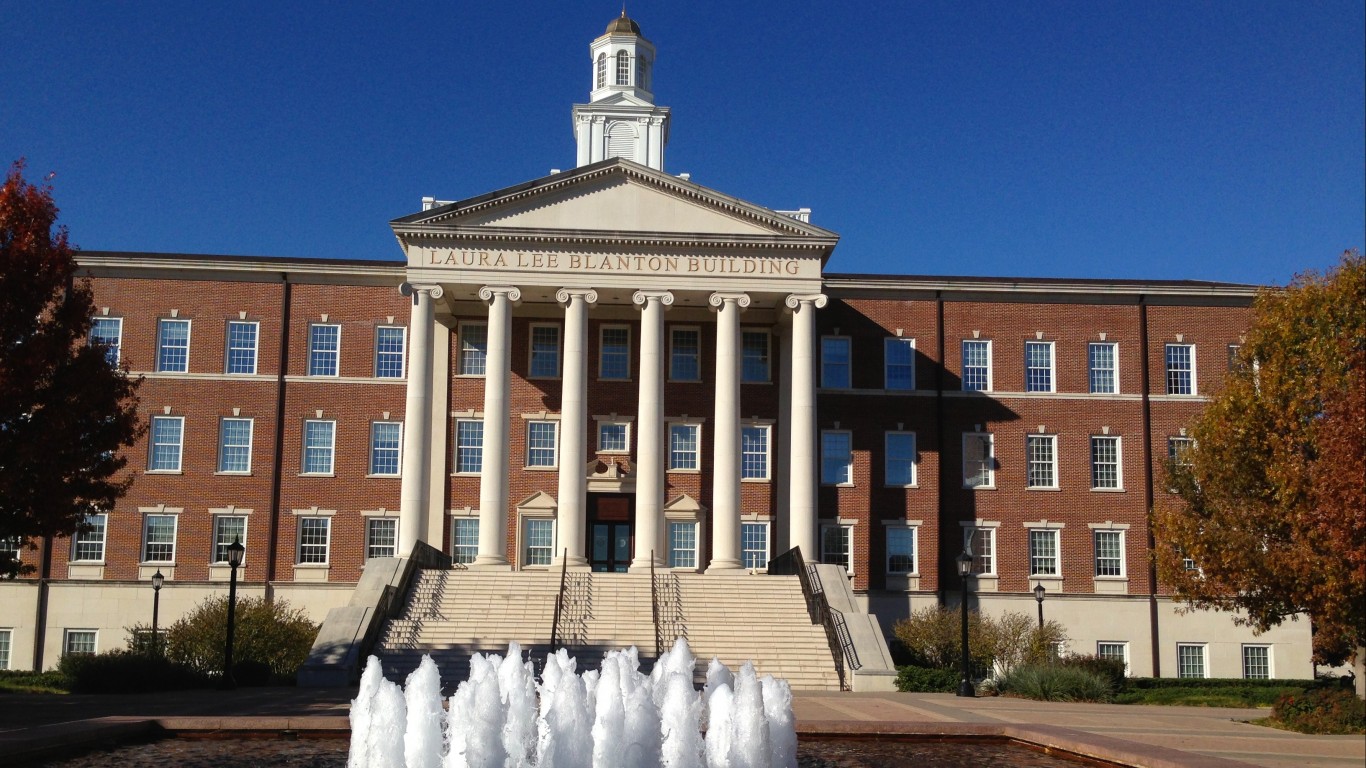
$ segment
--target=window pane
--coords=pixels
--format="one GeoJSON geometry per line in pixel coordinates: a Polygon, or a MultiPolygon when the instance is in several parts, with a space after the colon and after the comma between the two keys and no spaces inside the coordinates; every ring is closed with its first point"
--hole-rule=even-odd
{"type": "Polygon", "coordinates": [[[915,389],[914,372],[914,340],[905,338],[888,338],[884,342],[885,388],[889,390],[911,390],[915,389]]]}
{"type": "Polygon", "coordinates": [[[485,375],[487,350],[487,326],[482,324],[475,324],[471,323],[459,325],[461,350],[459,371],[460,375],[481,376],[485,375]]]}
{"type": "Polygon", "coordinates": [[[239,516],[215,516],[214,521],[214,548],[212,560],[215,563],[226,563],[228,559],[228,546],[235,542],[246,542],[246,518],[239,516]]]}
{"type": "Polygon", "coordinates": [[[1054,453],[1055,442],[1053,436],[1027,436],[1028,487],[1056,487],[1055,476],[1054,453]]]}
{"type": "Polygon", "coordinates": [[[144,520],[144,539],[143,562],[173,562],[176,531],[176,515],[147,515],[144,520]]]}
{"type": "Polygon", "coordinates": [[[699,358],[700,350],[699,331],[695,329],[674,328],[671,333],[670,379],[680,381],[695,381],[700,379],[700,367],[699,358]]]}
{"type": "Polygon", "coordinates": [[[118,366],[120,354],[122,318],[98,317],[92,320],[89,338],[90,346],[104,347],[107,362],[112,366],[118,366]]]}
{"type": "Polygon", "coordinates": [[[401,327],[379,327],[376,333],[376,347],[375,376],[381,378],[402,378],[404,374],[404,363],[405,329],[401,327]]]}
{"type": "Polygon", "coordinates": [[[1099,437],[1093,436],[1091,440],[1092,462],[1092,488],[1112,489],[1120,487],[1119,474],[1119,439],[1115,437],[1099,437]]]}
{"type": "Polygon", "coordinates": [[[1123,576],[1123,533],[1119,531],[1096,531],[1095,536],[1096,568],[1096,576],[1123,576]]]}
{"type": "Polygon", "coordinates": [[[969,537],[970,549],[969,553],[973,556],[972,574],[995,574],[994,561],[994,529],[983,528],[973,530],[969,537]]]}
{"type": "Polygon", "coordinates": [[[766,382],[770,380],[769,340],[771,336],[766,332],[743,331],[742,336],[742,381],[749,382],[766,382]]]}
{"type": "Polygon", "coordinates": [[[852,483],[852,461],[851,432],[828,431],[822,433],[821,442],[821,483],[831,485],[852,483]]]}
{"type": "Polygon", "coordinates": [[[153,417],[151,428],[151,459],[149,469],[156,471],[181,471],[181,451],[183,432],[183,419],[179,417],[153,417]]]}
{"type": "Polygon", "coordinates": [[[1089,347],[1089,370],[1090,392],[1095,393],[1114,393],[1118,392],[1116,370],[1116,345],[1109,343],[1091,343],[1089,347]]]}
{"type": "Polygon", "coordinates": [[[990,387],[990,349],[988,341],[974,340],[965,340],[962,344],[963,370],[962,385],[963,391],[987,391],[990,387]]]}
{"type": "Polygon", "coordinates": [[[546,422],[534,421],[528,422],[527,467],[556,467],[556,446],[557,422],[546,422]]]}
{"type": "Polygon", "coordinates": [[[964,487],[990,487],[994,485],[994,470],[993,439],[989,433],[975,433],[964,436],[964,487]]]}
{"type": "Polygon", "coordinates": [[[398,422],[374,422],[372,426],[372,434],[370,474],[375,475],[399,475],[400,440],[401,426],[398,422]]]}
{"type": "Polygon", "coordinates": [[[669,522],[669,568],[695,568],[697,564],[696,549],[696,523],[690,522],[669,522]]]}
{"type": "Polygon", "coordinates": [[[305,426],[305,438],[303,472],[307,474],[331,474],[333,469],[333,440],[335,423],[330,421],[306,421],[305,426]]]}
{"type": "Polygon", "coordinates": [[[911,573],[915,571],[915,528],[888,527],[887,532],[887,573],[911,573]]]}
{"type": "Polygon", "coordinates": [[[68,630],[65,639],[65,654],[70,655],[89,655],[96,653],[96,630],[68,630]]]}
{"type": "Polygon", "coordinates": [[[821,386],[825,388],[846,389],[851,387],[850,372],[850,339],[841,337],[823,337],[821,341],[821,359],[822,371],[821,386]]]}
{"type": "Polygon", "coordinates": [[[526,565],[549,565],[553,558],[553,520],[537,519],[527,519],[525,523],[526,557],[526,565]]]}
{"type": "Polygon", "coordinates": [[[599,441],[598,450],[602,452],[624,452],[629,450],[628,424],[622,423],[609,423],[605,422],[599,424],[599,441]]]}
{"type": "Polygon", "coordinates": [[[367,558],[390,557],[395,557],[397,552],[397,530],[398,520],[393,518],[377,518],[368,520],[367,527],[367,558]]]}
{"type": "Polygon", "coordinates": [[[600,370],[600,378],[605,379],[623,380],[629,379],[630,373],[629,367],[630,359],[629,353],[630,333],[628,328],[622,327],[605,327],[601,329],[600,370]]]}
{"type": "Polygon", "coordinates": [[[1166,372],[1167,394],[1184,395],[1194,394],[1193,376],[1194,354],[1192,345],[1168,344],[1166,348],[1166,372]]]}
{"type": "Polygon", "coordinates": [[[475,518],[460,518],[454,520],[452,524],[452,560],[456,563],[472,563],[476,559],[478,551],[479,520],[475,518]]]}
{"type": "Polygon", "coordinates": [[[764,426],[750,426],[742,428],[742,478],[749,479],[768,479],[768,428],[764,426]]]}
{"type": "Polygon", "coordinates": [[[256,374],[258,324],[253,322],[228,322],[227,374],[256,374]]]}
{"type": "Polygon", "coordinates": [[[456,471],[460,473],[480,473],[482,464],[482,449],[483,427],[482,421],[460,420],[457,424],[457,438],[456,471]]]}
{"type": "Polygon", "coordinates": [[[0,670],[6,670],[10,668],[11,645],[11,629],[0,630],[0,670]]]}
{"type": "Polygon", "coordinates": [[[105,514],[88,515],[86,522],[88,529],[77,533],[75,537],[73,560],[80,561],[102,561],[104,557],[105,536],[107,519],[105,514]]]}
{"type": "Polygon", "coordinates": [[[885,462],[886,484],[893,486],[907,486],[915,484],[916,438],[915,433],[901,432],[889,432],[886,436],[886,451],[885,462]]]}
{"type": "Polygon", "coordinates": [[[741,522],[741,541],[743,564],[746,569],[766,569],[768,562],[768,523],[753,523],[741,522]]]}
{"type": "Polygon", "coordinates": [[[1270,648],[1266,646],[1243,646],[1243,676],[1247,679],[1270,679],[1270,648]]]}
{"type": "Polygon", "coordinates": [[[300,519],[299,564],[326,564],[328,560],[328,543],[330,528],[330,518],[322,517],[306,517],[300,519]]]}
{"type": "Polygon", "coordinates": [[[559,326],[536,325],[531,327],[531,355],[529,375],[533,377],[552,378],[559,376],[559,326]]]}
{"type": "Polygon", "coordinates": [[[340,326],[315,324],[310,327],[310,342],[309,375],[314,376],[338,376],[338,361],[340,337],[340,326]]]}
{"type": "Polygon", "coordinates": [[[1178,645],[1178,678],[1205,678],[1205,670],[1204,645],[1178,645]]]}
{"type": "Polygon", "coordinates": [[[161,320],[159,324],[158,351],[158,372],[186,372],[188,368],[188,352],[190,324],[188,320],[161,320]]]}
{"type": "Polygon", "coordinates": [[[669,431],[670,441],[669,470],[698,470],[698,435],[699,431],[697,425],[672,425],[669,431]]]}
{"type": "Polygon", "coordinates": [[[225,418],[220,421],[220,437],[219,472],[232,472],[245,473],[250,471],[250,459],[253,424],[253,419],[225,418]]]}
{"type": "Polygon", "coordinates": [[[1030,392],[1053,392],[1052,373],[1052,359],[1053,345],[1049,342],[1026,342],[1025,346],[1026,362],[1026,390],[1030,392]]]}
{"type": "Polygon", "coordinates": [[[840,565],[847,571],[850,566],[850,558],[849,545],[851,540],[852,526],[828,525],[822,527],[822,563],[840,565]]]}
{"type": "Polygon", "coordinates": [[[1029,535],[1029,543],[1031,570],[1031,575],[1058,575],[1057,531],[1047,530],[1030,530],[1029,535]]]}

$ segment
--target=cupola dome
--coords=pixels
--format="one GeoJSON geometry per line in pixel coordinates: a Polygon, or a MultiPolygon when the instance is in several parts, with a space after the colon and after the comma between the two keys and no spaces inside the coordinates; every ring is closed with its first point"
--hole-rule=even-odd
{"type": "Polygon", "coordinates": [[[641,33],[639,25],[633,20],[626,16],[625,10],[623,10],[621,16],[610,22],[606,29],[605,34],[631,34],[639,36],[641,33]]]}

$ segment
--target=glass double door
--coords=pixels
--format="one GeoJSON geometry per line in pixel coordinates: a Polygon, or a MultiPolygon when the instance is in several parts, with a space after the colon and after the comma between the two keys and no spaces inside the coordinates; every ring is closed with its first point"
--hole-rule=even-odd
{"type": "Polygon", "coordinates": [[[633,550],[632,496],[626,495],[590,494],[587,526],[589,558],[592,571],[626,573],[630,564],[633,550]]]}

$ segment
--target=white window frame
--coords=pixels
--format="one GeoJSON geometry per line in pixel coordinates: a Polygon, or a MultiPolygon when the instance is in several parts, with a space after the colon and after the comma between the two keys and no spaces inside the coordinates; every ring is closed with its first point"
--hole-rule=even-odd
{"type": "Polygon", "coordinates": [[[820,485],[847,487],[855,485],[853,472],[854,455],[852,431],[843,429],[821,430],[820,455],[820,485]],[[842,436],[845,441],[845,449],[841,457],[826,448],[834,448],[829,438],[838,435],[842,436]],[[842,468],[837,476],[833,471],[837,466],[842,468]]]}
{"type": "Polygon", "coordinates": [[[304,421],[302,433],[302,445],[300,474],[306,476],[334,476],[335,469],[336,419],[309,419],[304,421]],[[330,425],[328,443],[326,447],[309,445],[309,435],[310,425],[325,424],[330,425]],[[327,468],[323,470],[310,470],[310,451],[325,451],[327,459],[327,468]]]}
{"type": "Polygon", "coordinates": [[[631,381],[631,353],[632,331],[631,326],[619,324],[604,324],[599,327],[598,366],[598,379],[606,381],[631,381]],[[608,357],[605,353],[606,346],[605,337],[609,331],[621,331],[625,333],[625,341],[623,346],[624,370],[621,375],[607,375],[606,365],[608,357]]]}
{"type": "Polygon", "coordinates": [[[159,318],[157,329],[157,350],[156,371],[163,373],[187,373],[189,369],[189,356],[192,337],[192,321],[184,318],[159,318]],[[185,327],[184,357],[183,366],[178,367],[168,366],[164,357],[164,350],[179,348],[167,344],[166,329],[173,325],[181,325],[185,327]]]}
{"type": "Polygon", "coordinates": [[[170,415],[159,415],[151,417],[151,422],[148,434],[148,474],[177,474],[182,472],[184,455],[185,417],[170,415]],[[159,424],[172,424],[178,424],[175,442],[165,441],[163,435],[160,439],[157,433],[159,424]],[[158,466],[157,450],[163,447],[167,449],[174,448],[174,459],[173,466],[158,466]]]}
{"type": "Polygon", "coordinates": [[[481,378],[485,376],[487,369],[488,341],[488,326],[486,322],[470,322],[458,322],[458,360],[457,375],[461,377],[481,378]],[[479,336],[482,333],[482,338],[470,339],[471,335],[479,336]],[[478,333],[472,333],[472,329],[479,329],[478,333]]]}
{"type": "Polygon", "coordinates": [[[770,527],[769,522],[765,520],[741,520],[741,556],[743,567],[750,570],[763,570],[767,568],[769,559],[770,527]],[[750,541],[745,535],[747,530],[762,530],[762,548],[748,546],[750,541]]]}
{"type": "Polygon", "coordinates": [[[4,628],[0,630],[0,670],[7,670],[11,668],[12,636],[12,629],[8,628],[4,628]]]}
{"type": "Polygon", "coordinates": [[[1121,436],[1105,435],[1091,435],[1090,439],[1091,467],[1091,489],[1098,491],[1120,491],[1124,489],[1123,478],[1123,461],[1122,440],[1121,436]],[[1097,449],[1100,444],[1110,443],[1113,447],[1113,461],[1114,479],[1112,485],[1104,485],[1100,483],[1100,469],[1105,466],[1109,466],[1112,462],[1102,462],[1097,449]]]}
{"type": "Polygon", "coordinates": [[[237,514],[214,514],[211,529],[212,543],[210,555],[210,564],[226,565],[228,561],[227,556],[227,548],[235,541],[246,542],[250,516],[237,514]],[[240,534],[225,530],[224,523],[229,520],[241,520],[241,530],[240,534]]]}
{"type": "Polygon", "coordinates": [[[480,522],[478,517],[453,517],[451,524],[451,555],[453,564],[472,564],[478,555],[479,526],[480,522]],[[468,539],[469,531],[464,532],[467,538],[462,544],[461,535],[461,528],[472,528],[473,536],[472,540],[468,539]]]}
{"type": "Polygon", "coordinates": [[[1208,643],[1177,643],[1177,677],[1185,679],[1207,679],[1210,675],[1208,649],[1208,643]],[[1183,664],[1182,653],[1183,649],[1198,649],[1201,669],[1199,675],[1193,675],[1185,674],[1186,670],[1183,664]]]}
{"type": "Polygon", "coordinates": [[[309,323],[308,369],[308,375],[312,377],[319,377],[336,378],[340,376],[340,359],[342,327],[340,323],[319,323],[309,323]],[[315,334],[318,330],[324,328],[335,329],[335,349],[329,350],[320,348],[320,343],[327,340],[318,338],[315,334]],[[326,363],[330,356],[331,370],[327,371],[326,363]]]}
{"type": "Polygon", "coordinates": [[[699,326],[673,325],[669,327],[669,367],[668,376],[670,382],[680,382],[693,383],[702,381],[702,335],[699,326]],[[695,344],[691,357],[695,376],[684,376],[679,370],[680,345],[678,337],[679,333],[692,334],[695,344]]]}
{"type": "Polygon", "coordinates": [[[1240,656],[1241,662],[1241,673],[1243,679],[1275,679],[1273,644],[1266,643],[1244,643],[1241,648],[1240,656]],[[1249,661],[1248,650],[1256,649],[1265,651],[1265,675],[1253,677],[1248,674],[1249,668],[1249,661]]]}
{"type": "Polygon", "coordinates": [[[969,432],[962,435],[962,460],[963,488],[972,489],[994,489],[996,465],[994,453],[994,434],[989,432],[969,432]],[[970,458],[968,447],[970,441],[980,442],[985,448],[985,453],[980,460],[974,460],[970,458]],[[982,470],[985,470],[985,482],[976,482],[982,475],[982,470]],[[974,468],[973,464],[979,465],[974,468]]]}
{"type": "Polygon", "coordinates": [[[389,379],[403,379],[406,375],[407,327],[395,325],[381,325],[376,327],[374,339],[375,346],[374,363],[374,378],[389,379]],[[386,332],[397,331],[399,346],[398,350],[384,349],[381,342],[381,336],[386,332]],[[396,357],[398,369],[397,375],[386,375],[384,371],[386,363],[391,364],[396,357]]]}
{"type": "Polygon", "coordinates": [[[85,522],[92,524],[95,530],[85,531],[77,531],[72,537],[72,552],[71,561],[85,563],[100,563],[105,561],[108,527],[108,513],[98,513],[87,516],[85,522]],[[98,545],[98,557],[82,556],[80,548],[84,545],[92,547],[98,545]]]}
{"type": "Polygon", "coordinates": [[[402,470],[403,422],[388,420],[371,421],[370,444],[368,470],[368,477],[401,477],[402,470]],[[377,442],[378,427],[382,426],[394,426],[397,430],[397,438],[392,448],[379,448],[377,442]],[[376,472],[376,459],[381,450],[393,453],[394,457],[393,462],[394,472],[376,472]]]}
{"type": "Polygon", "coordinates": [[[218,443],[219,449],[217,468],[217,474],[228,475],[250,475],[252,471],[252,454],[254,439],[254,417],[221,417],[218,443]],[[228,435],[227,426],[229,422],[246,422],[246,445],[228,444],[228,435]],[[227,469],[226,458],[228,449],[239,450],[245,449],[246,464],[244,469],[227,469]]]}
{"type": "Polygon", "coordinates": [[[700,473],[701,467],[702,425],[697,422],[673,422],[667,424],[667,472],[700,473]],[[676,430],[693,430],[692,450],[676,451],[674,436],[676,430]],[[690,457],[690,466],[685,462],[678,461],[678,457],[690,457]]]}
{"type": "Polygon", "coordinates": [[[1165,391],[1167,395],[1184,396],[1193,396],[1198,395],[1196,351],[1195,345],[1190,343],[1166,343],[1164,350],[1165,391]],[[1188,370],[1173,366],[1172,351],[1179,348],[1186,349],[1189,355],[1189,365],[1188,370]],[[1186,378],[1185,384],[1188,391],[1173,391],[1183,388],[1179,386],[1182,373],[1186,378]]]}
{"type": "Polygon", "coordinates": [[[482,470],[482,454],[484,427],[483,418],[457,418],[453,434],[454,450],[452,474],[463,475],[479,475],[482,470]],[[477,443],[466,445],[461,443],[461,424],[478,424],[478,439],[477,443]],[[462,469],[463,459],[467,457],[471,458],[473,463],[478,465],[473,469],[462,469]]]}
{"type": "Polygon", "coordinates": [[[1095,578],[1126,578],[1127,543],[1124,529],[1094,529],[1093,534],[1094,574],[1095,578]],[[1102,555],[1102,548],[1101,539],[1114,537],[1118,538],[1118,554],[1117,558],[1108,555],[1102,555]],[[1117,560],[1118,573],[1102,573],[1102,561],[1108,562],[1117,560]]]}
{"type": "Polygon", "coordinates": [[[1025,454],[1026,462],[1026,488],[1031,489],[1055,490],[1059,487],[1058,466],[1057,435],[1039,434],[1028,434],[1026,438],[1025,454]],[[1046,447],[1048,455],[1046,459],[1036,457],[1036,447],[1046,447]],[[1048,473],[1046,479],[1042,476],[1044,472],[1048,473]]]}
{"type": "Polygon", "coordinates": [[[562,370],[561,350],[563,341],[561,327],[558,323],[539,322],[529,324],[528,337],[528,379],[551,380],[560,378],[562,370]],[[543,358],[547,354],[547,350],[542,350],[538,353],[536,336],[538,331],[554,331],[554,347],[551,361],[553,370],[551,373],[537,372],[538,357],[543,358]]]}
{"type": "Polygon", "coordinates": [[[1118,394],[1120,390],[1118,350],[1118,344],[1114,342],[1088,342],[1088,389],[1091,394],[1118,394]],[[1109,369],[1097,366],[1095,352],[1100,348],[1109,348],[1109,369]],[[1097,386],[1097,375],[1108,372],[1110,379],[1110,386],[1107,390],[1097,386]]]}
{"type": "Polygon", "coordinates": [[[98,653],[98,639],[99,629],[65,629],[63,636],[63,656],[72,655],[94,655],[98,653]],[[73,650],[73,641],[78,636],[89,636],[89,649],[73,650]]]}
{"type": "Polygon", "coordinates": [[[840,522],[825,522],[820,525],[820,562],[824,564],[841,564],[836,560],[832,560],[827,557],[831,552],[826,546],[828,539],[829,532],[839,528],[841,532],[843,555],[846,565],[846,574],[853,575],[855,571],[853,536],[853,530],[854,526],[852,522],[838,521],[840,522]]]}
{"type": "Polygon", "coordinates": [[[1027,529],[1027,538],[1030,578],[1062,578],[1061,568],[1062,558],[1060,546],[1061,532],[1058,528],[1040,528],[1032,527],[1027,529]],[[1051,546],[1051,554],[1040,549],[1036,549],[1036,544],[1051,546]],[[1040,565],[1051,562],[1051,570],[1040,569],[1040,565]]]}
{"type": "Polygon", "coordinates": [[[598,425],[597,436],[597,453],[618,454],[629,454],[631,445],[631,425],[630,421],[612,420],[599,420],[598,425]],[[618,428],[622,430],[623,439],[621,448],[607,447],[603,438],[605,428],[618,428]]]}
{"type": "Polygon", "coordinates": [[[699,529],[698,522],[694,520],[666,520],[667,544],[667,564],[669,568],[685,570],[697,570],[699,561],[699,529]],[[686,531],[691,535],[691,547],[686,547],[675,546],[678,542],[675,537],[675,531],[681,532],[686,531]]]}
{"type": "Polygon", "coordinates": [[[963,339],[960,345],[960,385],[963,391],[972,391],[989,392],[993,391],[993,345],[991,339],[963,339]],[[985,378],[985,386],[981,388],[969,386],[968,366],[968,350],[970,346],[975,348],[980,345],[985,352],[986,359],[984,366],[972,365],[972,369],[984,368],[985,378]]]}
{"type": "Polygon", "coordinates": [[[884,338],[884,389],[891,391],[914,391],[916,387],[916,368],[915,363],[916,347],[914,338],[894,336],[884,338]],[[894,350],[905,349],[909,354],[908,362],[894,364],[896,369],[904,368],[908,370],[907,375],[909,386],[893,385],[893,378],[892,373],[894,366],[892,361],[894,350]]]}
{"type": "Polygon", "coordinates": [[[820,340],[820,372],[821,378],[820,387],[824,389],[834,389],[845,390],[853,388],[852,338],[848,336],[838,335],[823,335],[820,340]],[[827,349],[827,344],[843,346],[843,360],[830,360],[830,354],[827,349]]]}
{"type": "Polygon", "coordinates": [[[524,466],[528,469],[558,469],[558,454],[559,422],[555,420],[529,420],[526,424],[525,462],[524,466]],[[550,445],[533,445],[533,432],[546,429],[550,429],[550,445]],[[549,463],[542,460],[533,463],[533,456],[540,456],[549,450],[549,463]]]}
{"type": "Polygon", "coordinates": [[[298,522],[295,564],[305,566],[326,566],[330,564],[330,542],[332,530],[332,518],[328,516],[300,516],[298,522]],[[304,538],[305,529],[320,522],[324,535],[324,540],[321,545],[315,542],[305,543],[304,538]],[[322,559],[316,559],[316,550],[321,547],[322,559]],[[305,560],[305,552],[309,552],[309,559],[305,560]]]}
{"type": "Polygon", "coordinates": [[[918,575],[919,558],[918,553],[919,536],[918,526],[907,524],[899,524],[895,525],[886,525],[885,530],[886,535],[885,560],[886,575],[913,576],[918,575]],[[894,568],[892,542],[895,534],[899,535],[905,533],[910,535],[910,569],[905,569],[894,568]]]}
{"type": "Polygon", "coordinates": [[[771,425],[749,423],[741,425],[741,461],[740,476],[742,481],[757,482],[769,481],[771,477],[772,433],[771,425]],[[762,433],[762,450],[751,450],[752,441],[747,440],[748,434],[756,431],[762,433]],[[752,474],[757,463],[761,463],[761,472],[752,474]]]}
{"type": "Polygon", "coordinates": [[[228,320],[225,327],[225,349],[224,370],[227,375],[254,375],[258,372],[260,333],[260,325],[259,321],[235,320],[228,320]],[[235,327],[243,327],[250,328],[252,332],[252,342],[249,349],[250,355],[250,362],[244,366],[245,370],[234,370],[234,351],[247,351],[247,347],[234,344],[234,336],[233,332],[235,327]]]}
{"type": "MultiPolygon", "coordinates": [[[[741,379],[743,383],[767,383],[772,381],[772,335],[767,329],[741,329],[741,379]],[[750,353],[750,348],[746,343],[746,339],[752,339],[761,336],[764,344],[762,358],[763,373],[762,377],[750,375],[750,365],[754,358],[750,353]]],[[[759,364],[755,361],[754,366],[759,364]]]]}
{"type": "Polygon", "coordinates": [[[918,483],[918,438],[916,432],[901,430],[889,430],[884,433],[884,485],[888,487],[901,487],[905,488],[916,487],[918,483]],[[909,456],[903,456],[893,449],[894,438],[909,438],[909,456]],[[908,467],[906,482],[895,482],[894,477],[894,466],[904,463],[908,467]]]}
{"type": "Polygon", "coordinates": [[[968,552],[973,558],[972,575],[987,577],[995,577],[997,573],[996,568],[996,535],[997,527],[993,525],[963,525],[964,541],[964,551],[968,552]],[[980,552],[981,549],[989,549],[989,552],[980,552]]]}
{"type": "Polygon", "coordinates": [[[1100,658],[1110,658],[1104,655],[1103,647],[1108,646],[1120,649],[1126,677],[1131,674],[1130,669],[1129,641],[1102,640],[1096,642],[1096,655],[1100,658]]]}
{"type": "Polygon", "coordinates": [[[522,516],[520,528],[522,539],[520,549],[523,567],[546,568],[553,562],[556,550],[557,527],[554,518],[538,516],[522,516]],[[543,544],[532,545],[531,528],[533,524],[549,526],[550,542],[548,546],[543,544]],[[538,556],[535,560],[543,559],[544,562],[533,561],[533,549],[538,556]],[[544,557],[539,556],[544,551],[544,557]]]}
{"type": "Polygon", "coordinates": [[[140,563],[151,564],[174,564],[176,560],[176,548],[178,536],[178,515],[161,513],[147,513],[143,515],[140,559],[140,563]],[[159,520],[169,518],[171,522],[169,547],[170,547],[169,555],[165,557],[151,558],[150,546],[165,546],[167,542],[158,541],[154,543],[151,539],[152,522],[154,518],[159,520]]]}
{"type": "Polygon", "coordinates": [[[91,329],[88,339],[89,346],[103,346],[106,358],[114,368],[119,365],[121,357],[121,346],[123,323],[123,317],[97,316],[92,318],[91,329]],[[97,337],[95,331],[97,324],[114,324],[115,331],[112,342],[108,343],[108,337],[97,337]]]}
{"type": "Polygon", "coordinates": [[[1025,383],[1025,392],[1050,393],[1056,392],[1056,353],[1054,341],[1032,340],[1027,340],[1024,345],[1025,383]],[[1045,350],[1048,358],[1047,368],[1031,364],[1030,353],[1036,350],[1045,350]],[[1032,380],[1032,375],[1035,371],[1047,377],[1047,381],[1037,383],[1032,380]]]}
{"type": "Polygon", "coordinates": [[[380,557],[398,557],[398,538],[399,519],[395,517],[384,517],[374,516],[365,519],[365,559],[368,560],[380,557]],[[387,544],[377,543],[377,530],[381,527],[391,527],[392,542],[387,544]],[[387,550],[388,554],[383,553],[387,550]]]}

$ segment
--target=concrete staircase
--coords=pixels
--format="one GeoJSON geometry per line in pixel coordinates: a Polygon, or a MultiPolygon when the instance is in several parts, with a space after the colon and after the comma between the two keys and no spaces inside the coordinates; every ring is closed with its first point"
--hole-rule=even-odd
{"type": "MultiPolygon", "coordinates": [[[[703,682],[707,663],[714,655],[733,668],[752,659],[758,672],[786,678],[795,689],[838,690],[839,681],[823,628],[809,621],[798,578],[782,576],[712,576],[664,571],[656,575],[660,617],[666,648],[677,635],[685,636],[699,661],[696,680],[703,682]]],[[[515,640],[539,664],[549,650],[560,572],[506,572],[424,569],[409,590],[403,611],[386,625],[375,648],[390,679],[400,679],[415,668],[423,654],[431,655],[442,669],[443,680],[449,689],[468,676],[468,657],[475,652],[505,653],[508,643],[515,640]]],[[[648,671],[654,663],[655,636],[650,575],[608,573],[569,572],[559,632],[560,644],[579,660],[579,670],[596,668],[607,651],[634,645],[640,650],[642,668],[648,671]]]]}

